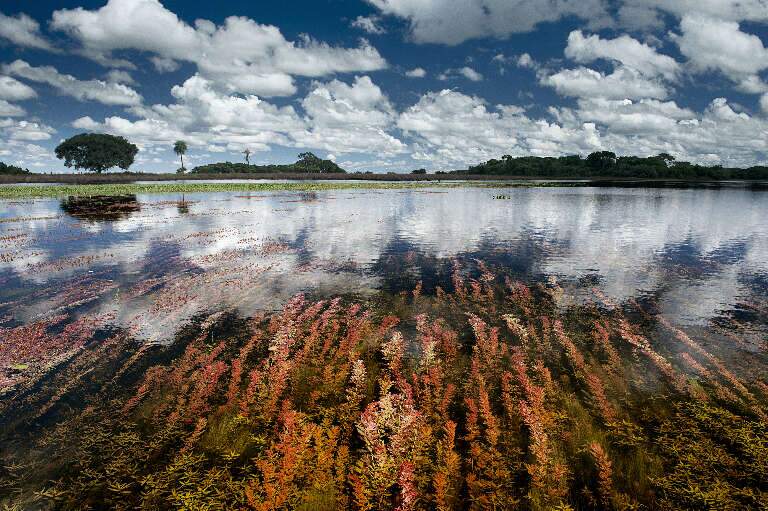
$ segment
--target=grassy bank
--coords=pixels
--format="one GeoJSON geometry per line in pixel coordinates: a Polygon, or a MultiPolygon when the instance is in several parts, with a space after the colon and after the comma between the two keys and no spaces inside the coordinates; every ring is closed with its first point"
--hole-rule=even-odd
{"type": "Polygon", "coordinates": [[[90,173],[74,174],[42,174],[30,173],[16,175],[0,174],[0,185],[21,184],[33,183],[38,184],[85,185],[102,184],[129,184],[137,182],[200,181],[220,180],[224,181],[245,180],[261,181],[278,180],[335,182],[342,181],[356,181],[389,183],[412,182],[421,183],[438,182],[475,181],[488,182],[509,181],[513,182],[537,180],[556,181],[587,181],[600,185],[637,183],[692,184],[734,182],[761,183],[765,180],[756,179],[752,180],[736,179],[721,180],[710,178],[658,178],[596,175],[591,176],[543,175],[533,173],[516,175],[472,174],[447,173],[441,174],[417,174],[313,173],[235,173],[215,174],[211,173],[197,174],[117,173],[95,174],[90,173]]]}
{"type": "Polygon", "coordinates": [[[765,183],[744,181],[735,183],[711,181],[669,180],[538,180],[522,178],[513,179],[485,179],[447,180],[404,179],[392,181],[382,180],[355,180],[341,181],[332,179],[319,181],[298,180],[296,181],[199,183],[191,182],[186,183],[162,181],[147,183],[124,182],[83,184],[42,184],[38,186],[10,185],[0,186],[0,199],[35,198],[77,196],[110,196],[132,194],[161,193],[246,192],[347,190],[352,189],[409,189],[434,187],[447,188],[469,187],[508,188],[575,187],[632,187],[655,188],[682,188],[701,187],[716,188],[734,186],[745,186],[753,190],[764,190],[768,189],[765,183]]]}
{"type": "MultiPolygon", "coordinates": [[[[491,182],[475,183],[457,182],[449,183],[417,182],[295,182],[261,182],[257,183],[159,183],[137,184],[104,184],[70,185],[16,186],[0,187],[0,199],[32,198],[78,196],[99,196],[156,193],[240,192],[301,191],[346,190],[353,189],[404,189],[433,187],[450,188],[468,186],[496,186],[500,184],[491,182]]],[[[503,187],[562,186],[566,183],[524,183],[502,183],[503,187]]]]}

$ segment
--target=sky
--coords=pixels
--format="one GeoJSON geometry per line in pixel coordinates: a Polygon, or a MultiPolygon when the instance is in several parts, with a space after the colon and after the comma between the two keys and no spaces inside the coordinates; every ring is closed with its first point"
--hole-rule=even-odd
{"type": "Polygon", "coordinates": [[[643,156],[665,152],[695,163],[745,167],[768,162],[768,0],[324,0],[281,2],[170,0],[4,0],[0,5],[0,161],[40,172],[67,172],[53,150],[63,139],[87,131],[124,136],[141,149],[131,170],[172,173],[180,165],[172,150],[175,140],[187,141],[186,167],[221,161],[244,161],[243,150],[251,150],[251,163],[289,163],[305,150],[335,161],[349,171],[397,172],[459,169],[504,155],[560,156],[605,150],[643,156]]]}

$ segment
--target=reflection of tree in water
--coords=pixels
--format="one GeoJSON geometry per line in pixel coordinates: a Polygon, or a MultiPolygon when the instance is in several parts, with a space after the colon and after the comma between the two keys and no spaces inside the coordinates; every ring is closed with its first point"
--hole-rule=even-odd
{"type": "Polygon", "coordinates": [[[76,218],[94,221],[106,221],[123,219],[128,217],[133,213],[140,211],[141,207],[135,195],[102,196],[71,196],[61,201],[61,207],[64,212],[76,218]]]}
{"type": "Polygon", "coordinates": [[[313,202],[317,202],[318,201],[318,197],[317,193],[313,192],[303,192],[299,194],[300,203],[301,202],[309,203],[313,202]]]}
{"type": "Polygon", "coordinates": [[[180,214],[185,215],[189,213],[189,201],[186,201],[185,197],[182,193],[182,197],[181,200],[177,202],[177,209],[180,214]]]}

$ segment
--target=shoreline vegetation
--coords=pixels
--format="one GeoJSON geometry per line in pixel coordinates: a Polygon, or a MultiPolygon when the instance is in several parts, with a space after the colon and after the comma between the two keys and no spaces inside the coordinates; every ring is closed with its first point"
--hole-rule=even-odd
{"type": "Polygon", "coordinates": [[[527,181],[615,183],[624,182],[669,182],[692,183],[712,183],[732,181],[747,182],[760,182],[768,180],[768,175],[761,177],[719,179],[711,177],[654,177],[613,175],[551,176],[540,174],[476,174],[455,172],[434,174],[368,173],[310,173],[278,172],[258,173],[252,172],[176,174],[172,173],[119,172],[102,174],[82,173],[50,173],[46,174],[29,172],[18,174],[0,174],[0,185],[24,184],[79,185],[106,184],[129,184],[139,182],[164,182],[226,180],[254,180],[329,181],[410,182],[500,181],[527,181]]]}
{"type": "Polygon", "coordinates": [[[768,166],[754,166],[747,168],[728,168],[720,165],[706,166],[678,160],[672,155],[665,153],[650,157],[621,156],[609,151],[594,152],[586,157],[575,155],[558,157],[518,156],[506,155],[460,170],[430,172],[423,168],[404,173],[347,172],[333,161],[322,159],[310,152],[300,153],[296,162],[289,164],[254,165],[250,163],[250,151],[245,151],[246,163],[219,162],[198,166],[188,171],[183,166],[183,156],[188,150],[186,142],[178,141],[174,147],[174,152],[181,157],[182,166],[174,174],[162,173],[128,172],[137,149],[126,140],[105,135],[84,134],[69,140],[57,148],[57,156],[65,160],[65,166],[92,171],[84,174],[38,174],[16,166],[0,163],[0,184],[33,183],[48,183],[84,185],[95,184],[133,183],[137,181],[160,181],[228,179],[293,180],[354,180],[394,182],[508,180],[516,181],[529,180],[583,180],[595,182],[646,181],[708,182],[768,180],[768,166]],[[117,173],[102,173],[117,166],[125,171],[117,173]]]}
{"type": "MultiPolygon", "coordinates": [[[[60,183],[52,183],[29,181],[16,182],[0,179],[0,200],[47,198],[74,196],[114,196],[144,194],[243,192],[265,192],[284,191],[307,192],[342,190],[368,190],[442,188],[459,188],[463,187],[492,188],[599,187],[689,188],[703,186],[717,188],[727,186],[727,182],[711,180],[609,179],[581,180],[552,179],[540,180],[521,177],[485,176],[469,176],[462,178],[424,179],[348,179],[343,181],[336,179],[316,179],[275,176],[271,182],[204,182],[200,183],[157,180],[140,183],[134,181],[150,181],[143,179],[108,182],[96,179],[92,181],[65,180],[60,183]]],[[[768,190],[768,183],[757,181],[738,181],[739,185],[744,184],[755,190],[768,190]]],[[[219,176],[207,176],[207,180],[228,178],[219,176]]],[[[77,176],[82,177],[106,177],[102,176],[77,176]]]]}
{"type": "Polygon", "coordinates": [[[590,177],[595,178],[670,179],[749,180],[768,179],[768,166],[754,166],[747,168],[728,168],[720,165],[706,166],[678,160],[672,155],[665,153],[650,157],[627,156],[619,156],[609,151],[601,151],[590,154],[585,159],[578,155],[558,157],[514,157],[506,155],[469,168],[464,171],[457,171],[456,174],[499,175],[534,175],[546,178],[556,177],[563,178],[579,178],[590,177]]]}
{"type": "Polygon", "coordinates": [[[36,186],[0,186],[0,200],[5,199],[38,198],[76,196],[107,196],[130,195],[153,193],[194,193],[295,191],[308,192],[342,190],[412,189],[432,187],[453,188],[470,186],[477,187],[491,187],[500,186],[508,188],[519,188],[557,186],[579,186],[579,183],[557,182],[522,182],[512,183],[486,182],[445,182],[441,183],[427,182],[389,182],[381,181],[359,182],[313,182],[298,182],[222,183],[148,183],[144,184],[128,183],[91,184],[68,185],[56,184],[36,186]]]}
{"type": "Polygon", "coordinates": [[[433,174],[401,174],[389,173],[385,174],[359,173],[305,173],[283,172],[257,173],[214,173],[188,174],[119,172],[121,173],[95,174],[86,173],[70,174],[38,174],[34,173],[7,175],[0,174],[0,184],[69,184],[73,185],[134,183],[139,181],[162,182],[226,180],[280,180],[303,181],[360,181],[383,182],[445,182],[468,181],[515,181],[537,179],[528,176],[433,174]]]}

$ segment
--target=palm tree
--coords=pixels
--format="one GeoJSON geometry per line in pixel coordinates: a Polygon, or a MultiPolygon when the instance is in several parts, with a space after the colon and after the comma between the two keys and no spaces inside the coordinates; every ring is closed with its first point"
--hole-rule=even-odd
{"type": "Polygon", "coordinates": [[[183,160],[183,156],[186,152],[188,148],[187,144],[184,140],[180,140],[175,142],[173,149],[176,155],[180,156],[181,162],[181,171],[185,170],[183,160]]]}
{"type": "Polygon", "coordinates": [[[241,153],[244,154],[247,165],[251,165],[250,164],[249,158],[251,154],[252,154],[250,149],[247,148],[241,153]]]}

